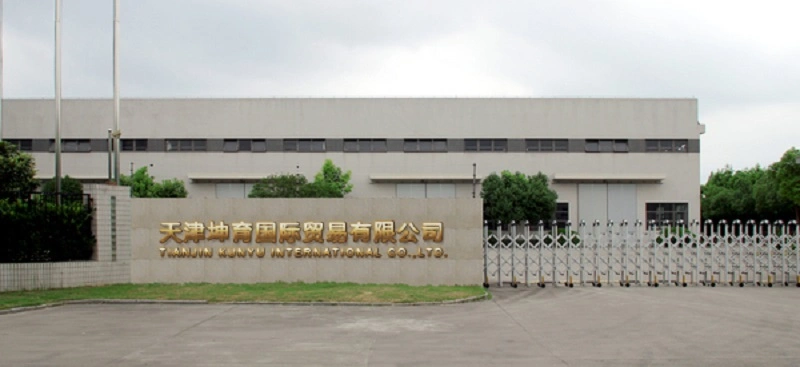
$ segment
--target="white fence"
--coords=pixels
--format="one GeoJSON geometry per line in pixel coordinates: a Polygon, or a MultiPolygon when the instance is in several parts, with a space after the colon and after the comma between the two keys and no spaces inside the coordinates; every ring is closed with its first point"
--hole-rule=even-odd
{"type": "Polygon", "coordinates": [[[788,223],[763,221],[704,223],[637,223],[598,223],[547,227],[541,222],[534,226],[512,223],[505,228],[499,223],[492,229],[485,223],[483,239],[484,271],[484,286],[510,284],[513,288],[519,284],[543,287],[547,285],[572,287],[578,285],[659,286],[669,285],[678,286],[701,285],[714,287],[718,285],[739,286],[800,286],[800,261],[798,225],[794,220],[788,223]]]}

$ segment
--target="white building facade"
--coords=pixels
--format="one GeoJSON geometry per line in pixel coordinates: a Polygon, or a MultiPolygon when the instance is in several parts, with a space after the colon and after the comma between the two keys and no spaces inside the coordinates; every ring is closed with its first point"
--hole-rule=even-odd
{"type": "MultiPolygon", "coordinates": [[[[271,98],[267,99],[122,99],[120,113],[122,138],[121,171],[126,174],[145,165],[156,179],[178,178],[184,181],[191,197],[245,197],[256,180],[272,174],[301,173],[311,180],[327,158],[352,173],[353,197],[472,197],[474,188],[479,197],[481,178],[507,169],[533,175],[540,171],[549,176],[558,196],[557,219],[573,221],[694,220],[700,217],[700,137],[705,127],[698,123],[697,99],[613,99],[463,98],[271,98]]],[[[112,100],[62,100],[62,174],[86,181],[102,182],[108,178],[107,130],[113,126],[112,100]]],[[[39,179],[54,177],[54,100],[3,100],[1,136],[34,156],[39,179]]]]}

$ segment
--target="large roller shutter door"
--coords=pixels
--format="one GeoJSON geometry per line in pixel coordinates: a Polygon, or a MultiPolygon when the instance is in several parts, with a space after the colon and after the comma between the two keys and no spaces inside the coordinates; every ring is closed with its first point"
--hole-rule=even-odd
{"type": "Polygon", "coordinates": [[[636,184],[578,184],[578,221],[584,220],[588,225],[598,219],[604,226],[610,218],[616,223],[626,220],[630,223],[636,222],[637,216],[636,184]]]}
{"type": "Polygon", "coordinates": [[[606,184],[578,184],[578,221],[585,221],[588,225],[598,219],[602,223],[606,223],[607,219],[608,196],[606,184]]]}
{"type": "Polygon", "coordinates": [[[608,184],[608,219],[613,220],[615,224],[627,220],[631,226],[637,220],[637,205],[636,184],[608,184]]]}

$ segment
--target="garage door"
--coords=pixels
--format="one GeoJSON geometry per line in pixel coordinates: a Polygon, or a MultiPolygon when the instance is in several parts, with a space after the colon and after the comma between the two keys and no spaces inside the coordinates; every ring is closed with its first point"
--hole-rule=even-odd
{"type": "Polygon", "coordinates": [[[587,223],[591,223],[597,220],[604,224],[610,219],[617,223],[626,220],[633,223],[637,218],[636,184],[578,184],[578,221],[584,220],[587,223]]]}

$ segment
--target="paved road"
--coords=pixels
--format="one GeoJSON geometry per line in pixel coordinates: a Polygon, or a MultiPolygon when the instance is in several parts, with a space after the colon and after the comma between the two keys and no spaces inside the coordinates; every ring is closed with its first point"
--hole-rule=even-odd
{"type": "Polygon", "coordinates": [[[493,301],[442,306],[396,307],[221,305],[72,305],[0,316],[0,366],[249,366],[253,365],[416,366],[510,365],[529,366],[800,366],[800,288],[590,288],[492,289],[493,301]]]}

